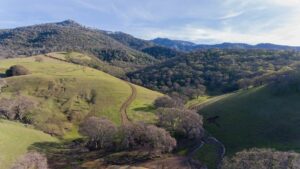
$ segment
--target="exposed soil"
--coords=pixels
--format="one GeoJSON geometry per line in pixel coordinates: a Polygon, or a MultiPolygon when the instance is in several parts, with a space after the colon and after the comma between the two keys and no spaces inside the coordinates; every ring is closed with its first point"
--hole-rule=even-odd
{"type": "Polygon", "coordinates": [[[125,82],[130,86],[131,90],[131,94],[128,98],[122,105],[120,109],[120,112],[122,120],[123,125],[129,124],[130,123],[130,119],[128,117],[127,110],[130,105],[136,98],[137,94],[137,90],[134,85],[128,82],[125,82]]]}

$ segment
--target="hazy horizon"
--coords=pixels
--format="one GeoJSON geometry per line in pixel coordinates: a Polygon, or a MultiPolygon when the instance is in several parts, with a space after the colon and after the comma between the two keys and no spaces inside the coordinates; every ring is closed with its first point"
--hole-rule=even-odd
{"type": "Polygon", "coordinates": [[[190,0],[186,1],[174,0],[159,1],[131,0],[127,1],[115,0],[68,0],[64,1],[54,0],[50,2],[43,0],[34,0],[22,1],[16,0],[6,1],[0,0],[0,29],[11,28],[36,24],[62,21],[67,19],[71,19],[83,25],[99,29],[111,31],[119,31],[131,34],[136,37],[149,40],[158,37],[180,40],[190,41],[199,44],[214,44],[226,42],[255,44],[262,43],[270,43],[295,46],[300,46],[300,24],[297,19],[300,14],[300,1],[296,0],[288,0],[284,1],[278,0],[246,0],[242,1],[234,0],[190,0]]]}

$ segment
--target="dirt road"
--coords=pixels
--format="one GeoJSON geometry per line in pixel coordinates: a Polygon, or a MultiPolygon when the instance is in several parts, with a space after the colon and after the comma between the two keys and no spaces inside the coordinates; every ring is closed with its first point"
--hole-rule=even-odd
{"type": "Polygon", "coordinates": [[[137,91],[136,87],[132,84],[128,82],[125,82],[130,86],[131,90],[131,94],[127,99],[122,105],[120,109],[120,112],[122,120],[122,124],[125,125],[130,123],[130,121],[128,117],[127,110],[131,103],[135,100],[137,95],[137,91]]]}

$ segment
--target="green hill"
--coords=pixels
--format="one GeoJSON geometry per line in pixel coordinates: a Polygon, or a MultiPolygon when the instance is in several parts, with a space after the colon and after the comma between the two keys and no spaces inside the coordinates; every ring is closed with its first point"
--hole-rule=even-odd
{"type": "Polygon", "coordinates": [[[34,143],[41,142],[57,142],[58,140],[53,137],[42,132],[34,129],[30,126],[27,125],[27,126],[17,123],[4,120],[0,120],[0,169],[6,169],[10,167],[13,162],[23,154],[26,153],[27,149],[34,143]]]}
{"type": "Polygon", "coordinates": [[[210,104],[205,105],[199,112],[205,116],[205,128],[214,136],[224,143],[226,148],[227,154],[231,155],[236,152],[246,149],[255,147],[274,148],[280,150],[288,151],[289,150],[300,151],[300,136],[299,132],[300,128],[300,106],[299,101],[300,97],[300,93],[298,89],[299,83],[286,85],[280,84],[286,82],[282,81],[274,85],[259,87],[240,91],[222,98],[219,100],[210,104]],[[214,122],[209,123],[207,119],[211,117],[216,117],[220,117],[214,122]]]}
{"type": "MultiPolygon", "coordinates": [[[[117,124],[121,124],[121,120],[120,109],[122,105],[131,94],[131,89],[128,83],[103,72],[91,68],[73,64],[46,57],[41,55],[43,62],[37,62],[35,57],[0,60],[0,71],[4,72],[9,67],[16,64],[21,65],[30,70],[31,74],[29,75],[5,78],[9,86],[4,88],[0,98],[15,98],[20,96],[24,96],[39,104],[32,109],[28,117],[36,127],[48,133],[62,136],[66,134],[70,138],[77,137],[76,127],[79,122],[89,115],[103,116],[113,121],[117,124]]],[[[162,94],[137,86],[137,96],[132,105],[127,108],[131,110],[127,113],[133,115],[133,121],[135,117],[152,120],[154,115],[146,108],[151,106],[153,101],[162,94]]]]}

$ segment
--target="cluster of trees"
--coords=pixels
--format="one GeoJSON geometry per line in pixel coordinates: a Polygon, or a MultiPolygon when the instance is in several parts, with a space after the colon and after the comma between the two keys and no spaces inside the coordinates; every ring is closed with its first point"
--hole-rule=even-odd
{"type": "Polygon", "coordinates": [[[236,153],[233,157],[229,158],[225,158],[223,161],[222,169],[285,169],[289,168],[298,169],[300,165],[300,154],[291,152],[281,152],[273,150],[267,149],[252,149],[250,150],[244,151],[236,153]]]}
{"type": "Polygon", "coordinates": [[[256,49],[246,50],[242,49],[230,50],[224,50],[213,49],[194,52],[170,59],[160,64],[152,66],[127,74],[127,75],[132,82],[145,86],[149,88],[167,93],[171,93],[176,92],[185,95],[194,97],[205,92],[205,91],[212,94],[223,93],[233,91],[249,84],[249,80],[286,69],[294,63],[300,60],[300,53],[292,51],[254,50],[256,49]]]}
{"type": "Polygon", "coordinates": [[[0,101],[0,118],[1,116],[3,117],[10,120],[18,120],[25,123],[30,123],[32,122],[30,118],[31,110],[35,108],[33,107],[36,107],[37,103],[31,99],[27,97],[23,96],[16,96],[16,98],[1,98],[0,101]]]}
{"type": "Polygon", "coordinates": [[[184,109],[172,108],[161,108],[157,110],[159,119],[158,126],[164,128],[177,137],[184,137],[190,139],[201,139],[204,133],[203,127],[203,119],[196,111],[184,109]]]}
{"type": "Polygon", "coordinates": [[[171,152],[176,145],[176,140],[170,136],[170,134],[166,130],[157,127],[153,125],[148,125],[141,123],[135,123],[119,126],[121,127],[116,127],[114,123],[106,119],[97,117],[88,117],[80,126],[80,132],[88,138],[87,146],[91,149],[95,150],[118,151],[130,151],[137,150],[148,151],[150,155],[153,153],[157,154],[171,152]]]}
{"type": "Polygon", "coordinates": [[[202,138],[204,134],[203,125],[203,117],[199,115],[196,111],[186,109],[184,106],[183,101],[178,98],[162,97],[160,98],[159,98],[155,101],[155,105],[157,109],[157,114],[159,119],[157,124],[158,126],[163,128],[170,132],[171,134],[177,138],[181,138],[181,137],[190,139],[195,140],[200,139],[202,138]]]}

